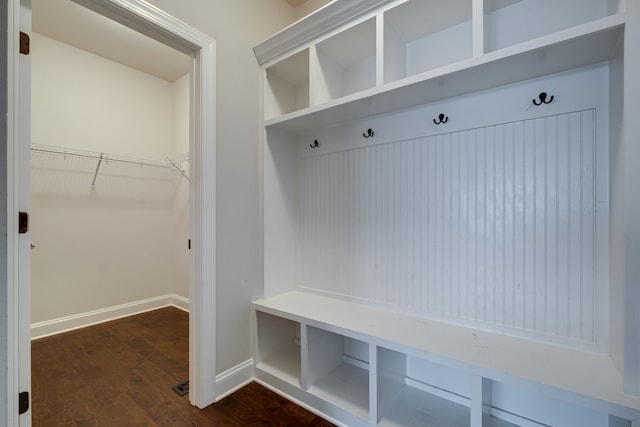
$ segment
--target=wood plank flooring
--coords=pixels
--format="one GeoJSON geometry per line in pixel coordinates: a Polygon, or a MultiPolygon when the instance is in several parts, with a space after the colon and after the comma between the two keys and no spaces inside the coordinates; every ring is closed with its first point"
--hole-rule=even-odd
{"type": "Polygon", "coordinates": [[[33,425],[37,427],[76,426],[284,426],[299,427],[310,426],[327,427],[331,424],[255,383],[247,386],[221,401],[202,410],[190,405],[187,396],[181,397],[170,388],[188,378],[188,314],[174,308],[166,308],[34,341],[32,345],[32,403],[33,425]]]}

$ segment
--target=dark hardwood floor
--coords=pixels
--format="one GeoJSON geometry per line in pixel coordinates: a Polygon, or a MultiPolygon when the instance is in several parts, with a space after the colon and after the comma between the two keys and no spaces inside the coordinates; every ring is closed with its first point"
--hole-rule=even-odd
{"type": "Polygon", "coordinates": [[[217,403],[201,410],[191,406],[187,396],[181,397],[170,388],[188,378],[188,314],[174,308],[166,308],[34,341],[32,345],[32,402],[33,424],[37,427],[76,426],[296,426],[329,426],[333,425],[255,383],[249,385],[217,403]]]}

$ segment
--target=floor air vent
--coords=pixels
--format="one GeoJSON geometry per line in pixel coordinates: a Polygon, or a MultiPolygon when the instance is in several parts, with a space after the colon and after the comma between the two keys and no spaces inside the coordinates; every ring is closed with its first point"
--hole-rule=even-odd
{"type": "Polygon", "coordinates": [[[189,393],[189,382],[188,380],[178,384],[172,388],[179,396],[183,396],[189,393]]]}

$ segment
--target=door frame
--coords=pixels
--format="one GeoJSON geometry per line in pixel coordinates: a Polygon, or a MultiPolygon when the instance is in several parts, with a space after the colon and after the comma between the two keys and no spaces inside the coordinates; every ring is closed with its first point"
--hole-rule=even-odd
{"type": "Polygon", "coordinates": [[[18,228],[20,211],[28,212],[30,205],[30,154],[26,156],[25,146],[30,145],[30,62],[29,57],[19,54],[20,32],[31,33],[31,11],[30,0],[9,0],[7,7],[7,107],[6,186],[7,196],[6,224],[7,245],[6,250],[7,298],[6,302],[7,324],[7,426],[31,426],[31,410],[19,416],[19,392],[31,392],[30,311],[30,251],[29,247],[31,242],[30,233],[20,234],[18,228]]]}
{"type": "MultiPolygon", "coordinates": [[[[190,85],[190,207],[192,241],[190,283],[189,362],[190,402],[201,409],[216,401],[215,386],[216,229],[216,45],[214,40],[157,8],[141,0],[71,0],[77,3],[186,54],[192,57],[190,85]]],[[[30,0],[9,0],[8,17],[7,89],[8,107],[7,134],[7,225],[8,229],[7,264],[7,316],[8,376],[7,381],[8,425],[18,425],[18,395],[20,391],[31,390],[29,375],[20,379],[20,369],[30,371],[30,313],[31,296],[29,275],[20,274],[26,264],[30,270],[30,253],[18,250],[30,243],[30,236],[17,234],[18,213],[22,205],[30,200],[30,192],[20,188],[20,176],[28,169],[30,174],[29,158],[19,153],[26,152],[25,144],[30,144],[28,137],[30,125],[30,95],[23,87],[30,88],[30,76],[22,75],[19,67],[20,55],[17,49],[20,31],[30,32],[30,0]],[[21,5],[28,5],[28,11],[21,11],[21,5]]],[[[20,419],[20,425],[30,425],[30,421],[20,419]]]]}

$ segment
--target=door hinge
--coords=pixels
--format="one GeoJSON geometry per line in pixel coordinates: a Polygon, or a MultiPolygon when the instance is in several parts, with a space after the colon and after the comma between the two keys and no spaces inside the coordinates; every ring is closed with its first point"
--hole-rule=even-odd
{"type": "Polygon", "coordinates": [[[29,230],[29,216],[27,212],[19,212],[19,234],[23,234],[28,232],[29,230]]]}
{"type": "Polygon", "coordinates": [[[20,392],[19,395],[19,415],[26,413],[29,409],[29,392],[20,392]]]}
{"type": "Polygon", "coordinates": [[[23,32],[20,32],[19,50],[20,54],[29,55],[30,51],[30,39],[29,35],[23,32]]]}

